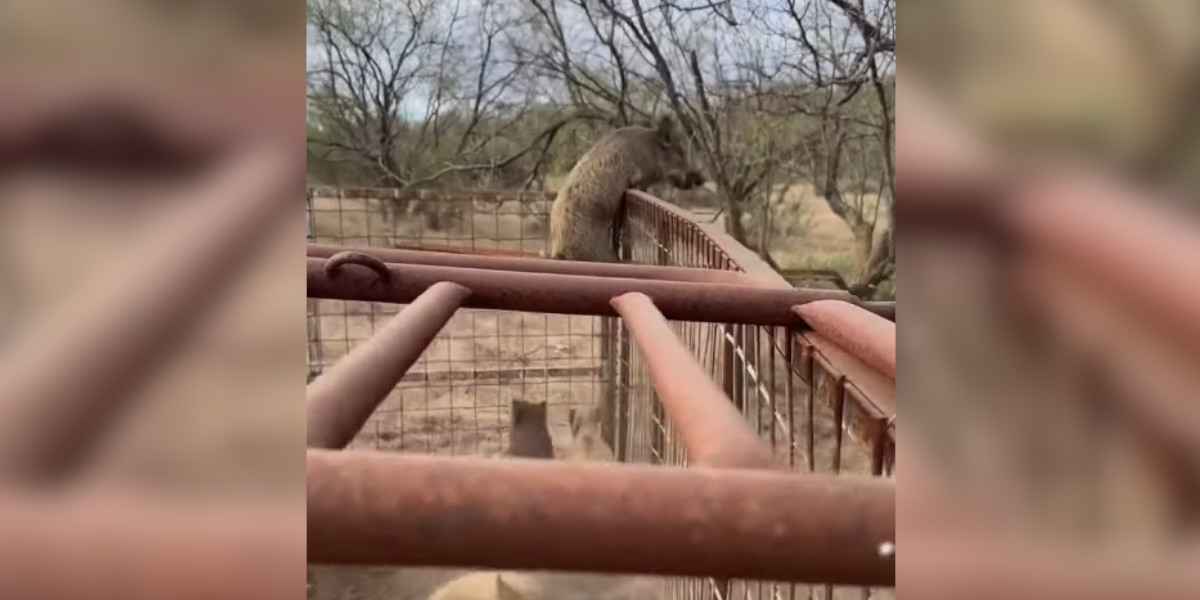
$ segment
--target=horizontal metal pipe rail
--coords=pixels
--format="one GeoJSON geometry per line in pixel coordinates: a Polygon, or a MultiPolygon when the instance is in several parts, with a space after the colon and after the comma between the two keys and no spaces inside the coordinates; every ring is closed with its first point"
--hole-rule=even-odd
{"type": "Polygon", "coordinates": [[[540,258],[525,258],[381,248],[351,248],[327,245],[309,244],[307,248],[307,257],[327,258],[344,251],[353,250],[370,254],[385,262],[395,263],[502,270],[507,271],[577,275],[707,283],[725,283],[737,285],[764,285],[752,277],[733,271],[655,266],[649,265],[559,260],[540,258]]]}
{"type": "Polygon", "coordinates": [[[724,393],[709,377],[678,339],[652,301],[645,295],[633,292],[615,298],[610,302],[623,319],[642,353],[655,389],[672,422],[678,426],[687,449],[689,462],[713,467],[766,468],[771,462],[770,452],[724,393]]]}
{"type": "Polygon", "coordinates": [[[760,470],[657,467],[611,463],[449,458],[366,451],[344,452],[308,450],[308,556],[311,563],[415,565],[724,577],[879,586],[894,586],[894,555],[880,549],[895,541],[895,486],[892,480],[862,477],[805,475],[760,470]]]}
{"type": "Polygon", "coordinates": [[[441,282],[430,287],[364,343],[360,344],[306,388],[308,447],[342,448],[349,444],[373,412],[421,355],[429,344],[471,293],[469,289],[453,283],[441,282]]]}
{"type": "Polygon", "coordinates": [[[409,303],[430,286],[440,281],[450,281],[472,289],[472,294],[463,307],[566,314],[615,316],[617,311],[608,303],[612,298],[628,292],[639,292],[651,297],[663,315],[672,320],[745,323],[760,325],[795,326],[803,323],[790,307],[817,300],[833,299],[853,301],[848,294],[836,291],[783,289],[607,277],[597,277],[386,263],[385,268],[391,274],[386,280],[364,268],[345,268],[334,278],[326,274],[324,258],[307,258],[308,296],[314,298],[403,303],[409,303]]]}
{"type": "Polygon", "coordinates": [[[847,303],[834,301],[819,301],[793,307],[794,311],[814,330],[835,343],[867,364],[894,379],[896,375],[896,357],[895,324],[879,316],[847,303]]]}

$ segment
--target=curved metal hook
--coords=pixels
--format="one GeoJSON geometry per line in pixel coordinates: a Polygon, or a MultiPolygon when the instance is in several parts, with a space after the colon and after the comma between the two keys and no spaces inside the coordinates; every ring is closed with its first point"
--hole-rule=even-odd
{"type": "Polygon", "coordinates": [[[391,273],[384,262],[375,256],[357,251],[342,251],[328,258],[324,268],[326,276],[333,277],[345,264],[355,264],[369,268],[384,282],[390,281],[391,273]]]}

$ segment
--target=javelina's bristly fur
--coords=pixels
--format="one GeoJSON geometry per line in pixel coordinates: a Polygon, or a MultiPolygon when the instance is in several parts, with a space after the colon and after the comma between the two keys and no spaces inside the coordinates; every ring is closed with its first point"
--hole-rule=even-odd
{"type": "Polygon", "coordinates": [[[618,218],[626,190],[631,189],[643,190],[664,180],[679,188],[688,189],[701,185],[705,179],[689,163],[681,132],[671,117],[661,117],[655,127],[624,127],[611,132],[599,140],[577,163],[560,189],[551,208],[549,258],[603,262],[619,262],[615,243],[618,218]]]}
{"type": "Polygon", "coordinates": [[[570,410],[570,428],[572,439],[570,446],[564,451],[564,459],[571,460],[616,461],[614,450],[603,439],[600,422],[601,416],[598,405],[583,411],[570,410]]]}
{"type": "Polygon", "coordinates": [[[533,403],[515,399],[512,403],[512,424],[509,448],[507,454],[514,457],[550,459],[554,458],[554,451],[547,423],[547,407],[545,403],[533,403]]]}

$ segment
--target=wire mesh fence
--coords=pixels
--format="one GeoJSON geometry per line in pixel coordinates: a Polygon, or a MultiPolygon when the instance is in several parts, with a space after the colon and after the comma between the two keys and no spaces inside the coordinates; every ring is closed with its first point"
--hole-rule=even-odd
{"type": "MultiPolygon", "coordinates": [[[[365,426],[350,447],[453,454],[490,454],[504,448],[512,399],[547,402],[552,438],[568,439],[568,409],[599,404],[605,419],[601,426],[619,461],[686,465],[687,452],[658,400],[639,352],[620,319],[460,309],[365,426]]],[[[773,451],[775,466],[800,471],[890,476],[894,447],[894,384],[808,331],[730,323],[673,322],[672,329],[773,451]]],[[[308,208],[311,242],[328,244],[535,254],[547,246],[549,195],[542,193],[483,193],[401,194],[388,190],[315,190],[309,191],[308,208]]],[[[656,201],[630,195],[625,217],[622,255],[628,262],[739,271],[763,267],[731,258],[728,239],[720,240],[680,211],[656,201]]],[[[309,368],[314,375],[366,338],[400,307],[377,303],[311,300],[309,307],[309,368]]],[[[669,598],[792,598],[891,597],[891,590],[680,578],[668,582],[669,598]]]]}
{"type": "MultiPolygon", "coordinates": [[[[558,440],[567,436],[569,407],[584,407],[598,400],[601,386],[600,321],[594,317],[460,309],[358,435],[350,447],[452,454],[490,454],[503,449],[509,424],[512,399],[548,403],[552,433],[558,440]]],[[[308,193],[309,241],[351,247],[407,248],[535,255],[546,247],[549,204],[553,197],[543,193],[399,193],[392,190],[315,188],[308,193]]],[[[403,306],[395,304],[311,299],[308,306],[308,364],[311,379],[370,336],[403,306]]]]}

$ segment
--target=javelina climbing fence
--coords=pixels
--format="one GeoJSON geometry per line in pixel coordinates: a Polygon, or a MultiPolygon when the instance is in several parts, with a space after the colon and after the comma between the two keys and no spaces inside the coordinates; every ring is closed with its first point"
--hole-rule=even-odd
{"type": "MultiPolygon", "coordinates": [[[[316,413],[310,392],[310,445],[407,451],[428,454],[492,454],[504,446],[512,398],[547,402],[554,439],[567,438],[567,408],[600,405],[603,431],[621,462],[667,466],[748,467],[850,476],[837,479],[851,486],[891,475],[895,440],[894,347],[887,344],[889,323],[852,304],[853,299],[841,292],[793,289],[759,259],[725,235],[695,221],[687,213],[646,194],[628,193],[621,250],[627,264],[610,265],[529,259],[547,246],[549,195],[541,193],[401,194],[392,190],[309,190],[309,377],[337,363],[357,344],[394,334],[409,338],[391,347],[403,373],[397,384],[362,369],[375,383],[374,398],[353,409],[336,399],[316,413]],[[339,422],[314,435],[314,422],[339,422]],[[395,320],[399,301],[416,300],[395,320]],[[358,246],[366,256],[344,252],[358,246]]],[[[859,549],[808,547],[802,556],[762,556],[763,565],[739,567],[736,558],[760,555],[719,535],[739,514],[715,513],[704,523],[714,534],[670,544],[710,545],[727,560],[712,567],[629,564],[607,554],[595,568],[617,567],[680,576],[668,583],[671,598],[833,596],[871,593],[871,587],[836,587],[822,582],[892,585],[891,531],[879,539],[855,539],[845,545],[859,549]],[[838,572],[837,560],[859,563],[838,572]],[[819,572],[834,574],[823,580],[803,575],[819,572]]],[[[801,496],[781,498],[771,532],[802,512],[811,523],[843,517],[860,538],[868,530],[857,513],[895,488],[861,489],[863,504],[850,508],[824,498],[804,507],[801,496]]],[[[403,561],[406,555],[365,550],[328,525],[316,553],[337,562],[403,561]]],[[[723,493],[753,503],[756,489],[767,499],[769,485],[764,481],[742,489],[715,488],[710,504],[723,493]]],[[[596,494],[608,493],[628,472],[593,472],[596,494]]],[[[556,567],[533,561],[537,548],[528,556],[489,559],[489,566],[556,567]]],[[[342,469],[370,469],[350,458],[319,455],[342,469]]],[[[537,493],[536,468],[521,487],[528,495],[537,493]]],[[[367,527],[341,507],[342,525],[367,527]]],[[[425,564],[435,564],[429,546],[416,550],[425,564]]],[[[580,515],[567,515],[563,527],[580,527],[580,515]]],[[[579,567],[562,550],[549,558],[579,567]]],[[[408,473],[440,465],[408,462],[408,473]]],[[[575,477],[555,463],[558,482],[575,477]]],[[[310,481],[323,467],[310,456],[310,481]]],[[[656,506],[655,489],[645,489],[647,505],[656,506]]],[[[397,507],[404,490],[387,490],[397,507]]],[[[521,526],[506,520],[511,540],[521,526]]],[[[763,535],[760,550],[779,542],[763,535]]],[[[676,507],[658,503],[667,519],[676,507]]],[[[324,388],[339,386],[331,371],[324,388]]],[[[354,381],[351,364],[340,381],[354,381]]]]}

